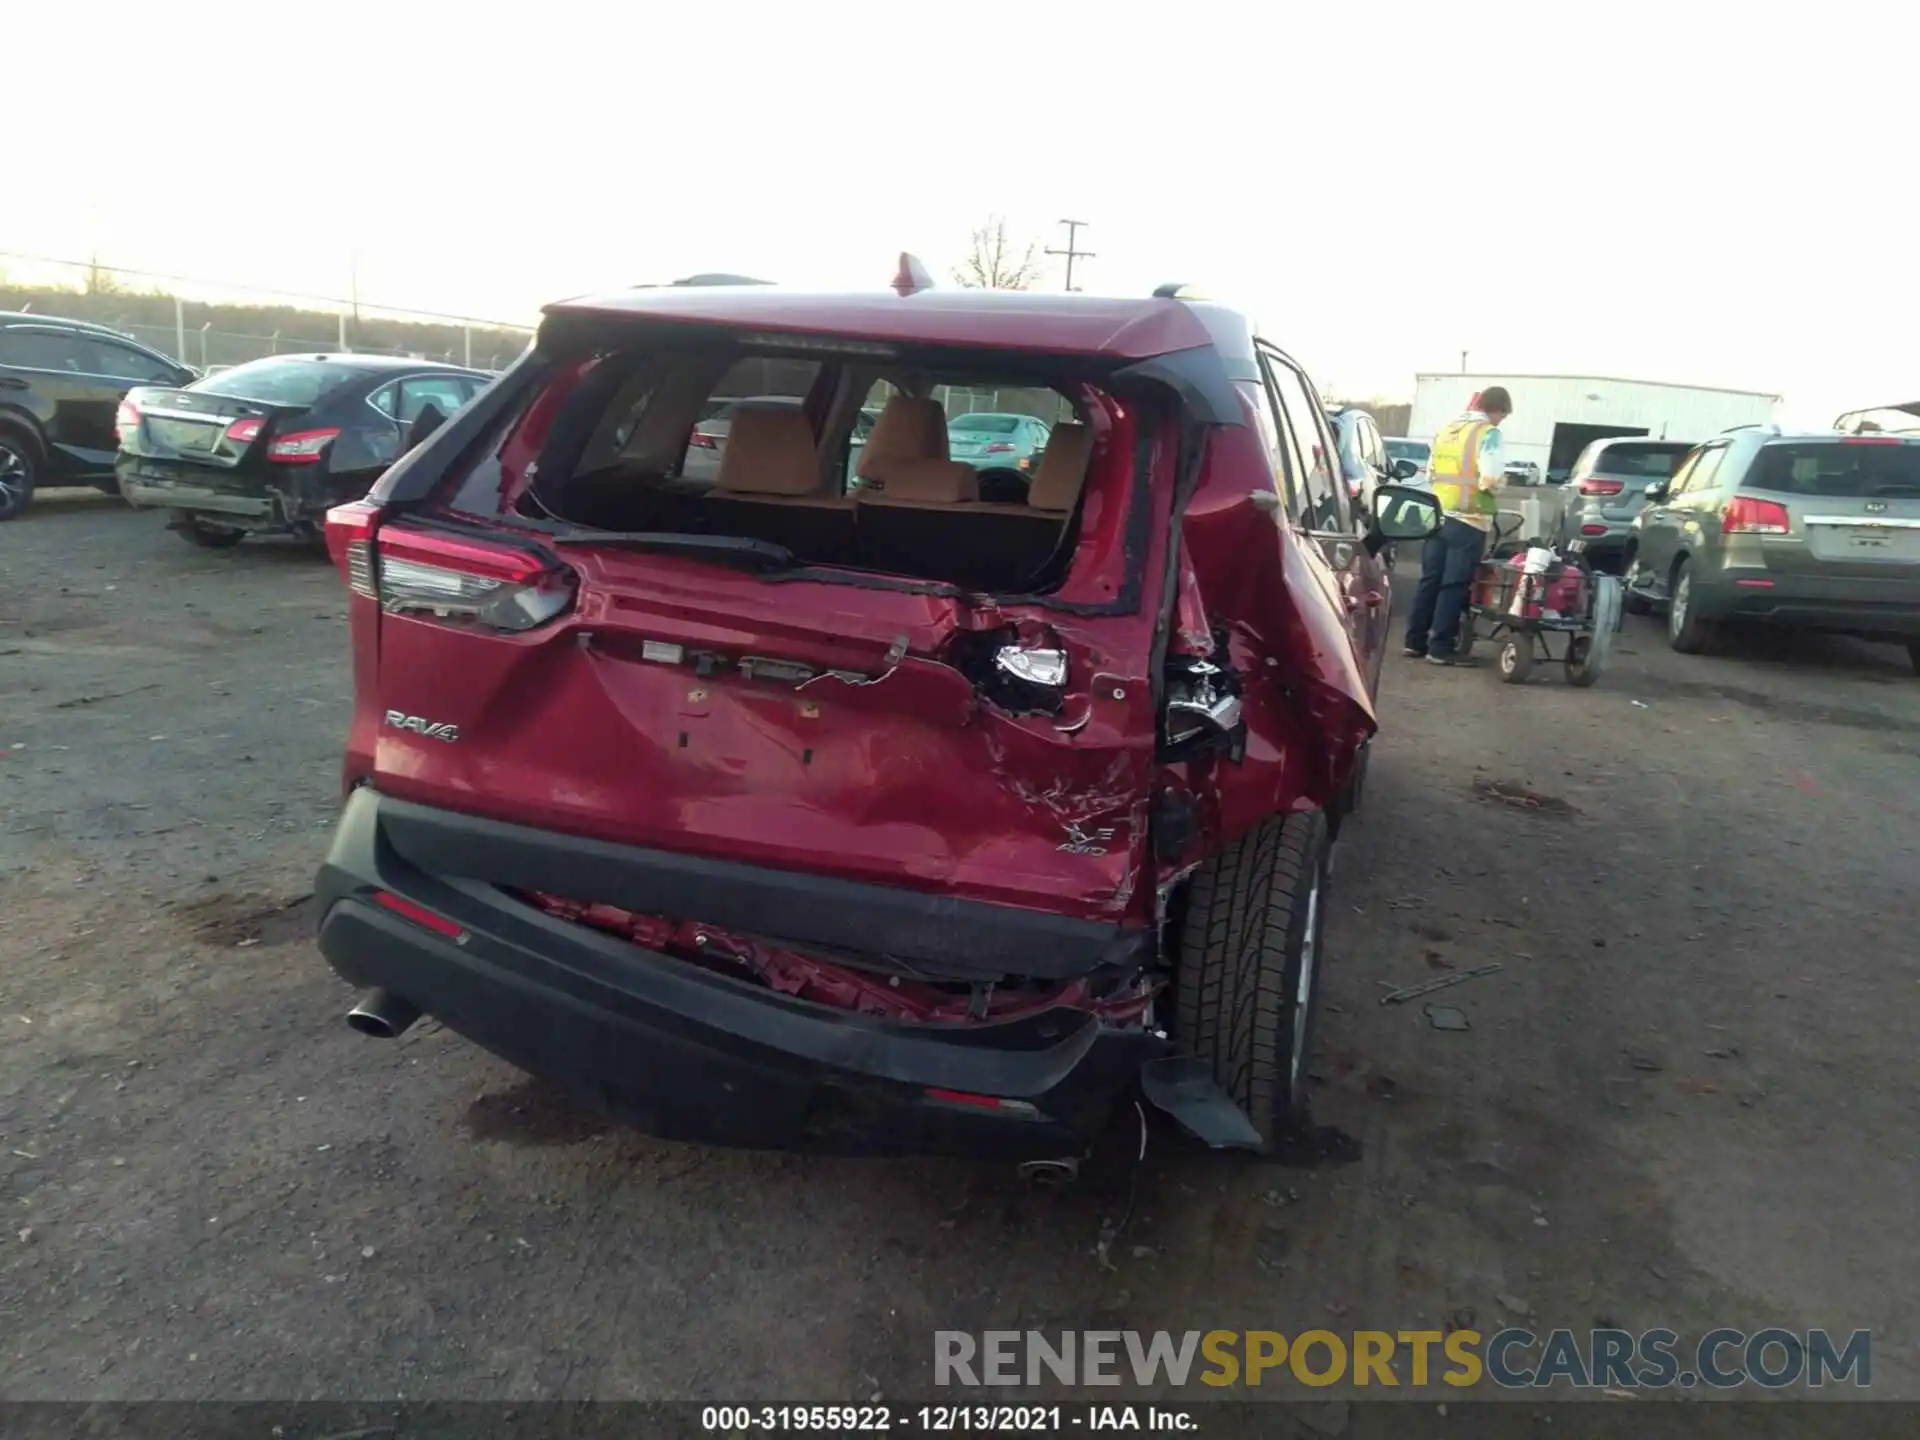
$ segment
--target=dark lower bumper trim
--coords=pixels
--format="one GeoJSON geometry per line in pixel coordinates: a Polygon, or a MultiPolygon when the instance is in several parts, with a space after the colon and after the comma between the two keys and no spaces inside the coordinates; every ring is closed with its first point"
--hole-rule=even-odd
{"type": "Polygon", "coordinates": [[[992,1024],[920,1026],[864,1017],[799,1001],[554,918],[477,882],[444,880],[415,871],[372,826],[346,817],[315,886],[323,910],[318,944],[334,970],[356,987],[382,987],[502,1057],[563,1086],[623,1120],[663,1137],[752,1147],[850,1153],[931,1151],[1017,1159],[1082,1153],[1162,1042],[1139,1027],[1115,1029],[1087,1013],[1061,1008],[992,1024]],[[374,889],[401,895],[464,927],[458,939],[427,929],[370,901],[374,889]],[[1001,1109],[940,1099],[930,1089],[1015,1099],[1033,1108],[1001,1109]]]}

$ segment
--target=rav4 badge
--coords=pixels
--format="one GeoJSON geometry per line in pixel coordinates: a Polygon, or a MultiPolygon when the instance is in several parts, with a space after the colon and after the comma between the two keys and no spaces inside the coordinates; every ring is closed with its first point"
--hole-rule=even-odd
{"type": "Polygon", "coordinates": [[[459,739],[459,730],[456,725],[430,721],[424,717],[407,715],[398,711],[390,710],[385,713],[385,724],[401,730],[411,731],[424,737],[454,743],[459,739]]]}

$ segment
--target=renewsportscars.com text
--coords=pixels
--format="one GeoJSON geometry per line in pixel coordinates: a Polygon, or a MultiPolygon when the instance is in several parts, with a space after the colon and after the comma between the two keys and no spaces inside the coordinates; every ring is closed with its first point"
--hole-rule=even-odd
{"type": "Polygon", "coordinates": [[[1315,1388],[1348,1382],[1355,1386],[1467,1388],[1487,1384],[1505,1388],[1711,1389],[1813,1387],[1841,1384],[1864,1388],[1871,1384],[1871,1333],[1860,1329],[1840,1337],[1828,1331],[1712,1329],[1689,1347],[1672,1329],[1656,1328],[1637,1334],[1620,1329],[1534,1331],[1511,1327],[1484,1337],[1474,1330],[1332,1331],[1317,1329],[1290,1335],[1279,1331],[1139,1332],[940,1331],[935,1334],[935,1384],[977,1387],[1162,1385],[1227,1387],[1295,1384],[1315,1388]]]}

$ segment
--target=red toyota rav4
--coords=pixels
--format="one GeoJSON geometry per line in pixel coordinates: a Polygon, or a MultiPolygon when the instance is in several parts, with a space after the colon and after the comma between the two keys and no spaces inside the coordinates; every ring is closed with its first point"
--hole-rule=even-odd
{"type": "Polygon", "coordinates": [[[909,257],[893,294],[821,295],[746,285],[647,288],[553,305],[526,356],[327,524],[350,591],[355,701],[338,831],[318,880],[321,951],[364,994],[349,1019],[364,1033],[393,1037],[423,1014],[657,1135],[766,1148],[969,1152],[1029,1161],[1075,1157],[1136,1088],[1211,1143],[1270,1148],[1297,1117],[1315,1004],[1331,837],[1357,798],[1388,611],[1380,546],[1431,534],[1440,517],[1427,492],[1383,486],[1370,521],[1353,516],[1322,406],[1302,370],[1233,312],[1164,291],[1145,301],[933,290],[909,257]],[[984,472],[948,457],[947,414],[968,406],[1053,420],[1044,453],[1009,499],[980,500],[984,472]],[[690,435],[712,399],[757,396],[737,410],[716,465],[685,476],[690,435]]]}

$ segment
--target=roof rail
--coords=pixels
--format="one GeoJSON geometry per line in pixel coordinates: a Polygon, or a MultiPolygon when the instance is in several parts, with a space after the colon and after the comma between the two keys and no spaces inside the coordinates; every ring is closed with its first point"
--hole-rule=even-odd
{"type": "Polygon", "coordinates": [[[1205,298],[1191,286],[1183,282],[1169,282],[1158,287],[1152,293],[1154,298],[1199,301],[1205,298]]]}
{"type": "Polygon", "coordinates": [[[1720,433],[1730,434],[1749,429],[1767,431],[1777,435],[1784,433],[1778,423],[1769,423],[1754,422],[1728,427],[1720,433]]]}

